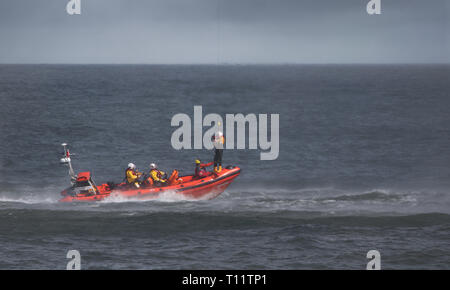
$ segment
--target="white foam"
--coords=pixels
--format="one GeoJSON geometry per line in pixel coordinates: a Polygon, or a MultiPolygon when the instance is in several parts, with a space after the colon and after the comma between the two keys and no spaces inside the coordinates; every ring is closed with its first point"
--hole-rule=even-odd
{"type": "Polygon", "coordinates": [[[0,198],[0,202],[7,203],[12,203],[35,204],[45,204],[58,203],[59,197],[55,192],[53,188],[45,188],[41,189],[31,188],[25,188],[19,192],[3,192],[0,198]]]}
{"type": "Polygon", "coordinates": [[[44,198],[30,197],[14,198],[4,197],[0,197],[0,202],[11,203],[15,203],[34,204],[48,204],[55,203],[58,201],[57,200],[50,198],[44,198]]]}
{"type": "Polygon", "coordinates": [[[149,195],[150,196],[130,197],[126,197],[117,192],[118,193],[113,193],[109,196],[99,202],[101,203],[115,203],[138,202],[172,202],[191,201],[195,201],[209,199],[209,194],[201,198],[195,198],[178,193],[174,191],[164,191],[157,196],[153,196],[149,195]]]}

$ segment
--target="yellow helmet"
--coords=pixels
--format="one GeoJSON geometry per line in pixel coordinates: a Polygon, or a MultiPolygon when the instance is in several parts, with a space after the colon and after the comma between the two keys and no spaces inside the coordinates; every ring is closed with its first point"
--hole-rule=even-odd
{"type": "Polygon", "coordinates": [[[202,162],[198,159],[196,160],[195,161],[196,164],[200,164],[202,162]]]}

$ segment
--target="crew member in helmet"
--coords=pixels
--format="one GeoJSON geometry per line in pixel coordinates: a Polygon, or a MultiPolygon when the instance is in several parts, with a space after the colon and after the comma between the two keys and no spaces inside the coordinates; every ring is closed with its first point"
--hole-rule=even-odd
{"type": "Polygon", "coordinates": [[[158,169],[156,164],[155,163],[151,163],[150,166],[150,170],[149,174],[153,181],[153,184],[157,186],[161,186],[165,184],[167,180],[168,179],[163,178],[165,174],[164,172],[158,169]]]}
{"type": "Polygon", "coordinates": [[[194,177],[201,178],[205,176],[206,176],[207,172],[205,168],[209,166],[213,165],[213,162],[208,163],[204,164],[203,165],[199,159],[197,159],[196,161],[195,159],[195,164],[196,164],[194,177]]]}
{"type": "Polygon", "coordinates": [[[214,162],[214,171],[218,173],[221,172],[222,168],[222,160],[223,152],[225,141],[225,136],[224,138],[222,131],[217,131],[213,137],[212,135],[212,141],[215,149],[214,162]]]}
{"type": "Polygon", "coordinates": [[[131,163],[129,163],[125,173],[126,177],[127,184],[135,186],[137,188],[141,187],[140,186],[138,180],[139,176],[143,175],[142,174],[142,173],[137,171],[136,168],[135,164],[131,163]]]}

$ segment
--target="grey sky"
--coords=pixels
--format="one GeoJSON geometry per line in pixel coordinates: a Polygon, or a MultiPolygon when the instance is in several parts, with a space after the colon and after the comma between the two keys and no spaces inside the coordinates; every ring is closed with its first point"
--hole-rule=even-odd
{"type": "Polygon", "coordinates": [[[0,0],[0,63],[234,63],[332,63],[449,62],[450,0],[382,0],[382,15],[368,16],[365,7],[369,0],[219,0],[145,0],[82,0],[82,15],[69,16],[64,10],[68,0],[0,0]]]}

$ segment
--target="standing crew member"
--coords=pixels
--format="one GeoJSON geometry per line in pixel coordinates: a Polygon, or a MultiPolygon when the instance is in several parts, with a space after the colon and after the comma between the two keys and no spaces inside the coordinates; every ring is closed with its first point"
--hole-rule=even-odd
{"type": "Polygon", "coordinates": [[[149,174],[153,181],[153,184],[157,186],[161,186],[165,184],[167,180],[162,177],[166,174],[165,173],[157,169],[157,167],[155,163],[151,163],[150,166],[150,170],[149,174]]]}
{"type": "Polygon", "coordinates": [[[138,180],[138,178],[142,173],[136,171],[136,167],[133,163],[129,163],[125,173],[126,180],[128,184],[133,185],[137,188],[141,187],[140,186],[138,180]]]}
{"type": "Polygon", "coordinates": [[[195,164],[196,164],[194,177],[198,177],[200,178],[206,176],[207,172],[205,168],[206,167],[213,165],[213,162],[208,163],[206,164],[202,164],[200,160],[196,159],[198,160],[195,160],[195,164]]]}
{"type": "Polygon", "coordinates": [[[218,130],[212,138],[212,141],[215,149],[214,162],[214,171],[217,173],[221,172],[222,168],[222,160],[223,150],[225,142],[225,139],[222,132],[218,130]]]}

